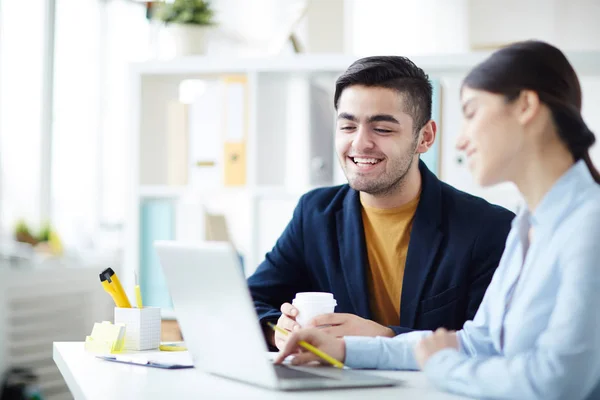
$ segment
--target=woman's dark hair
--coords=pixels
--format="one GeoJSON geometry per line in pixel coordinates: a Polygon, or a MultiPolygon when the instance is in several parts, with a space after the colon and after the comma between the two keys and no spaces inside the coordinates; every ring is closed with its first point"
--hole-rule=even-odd
{"type": "Polygon", "coordinates": [[[583,159],[595,181],[600,184],[600,174],[591,161],[588,150],[595,142],[595,137],[584,121],[581,114],[582,97],[580,84],[575,71],[563,53],[555,47],[545,42],[531,40],[515,43],[497,51],[471,71],[464,80],[463,85],[472,88],[504,95],[508,102],[515,100],[523,90],[535,91],[541,102],[549,107],[560,138],[567,147],[576,161],[583,159]]]}

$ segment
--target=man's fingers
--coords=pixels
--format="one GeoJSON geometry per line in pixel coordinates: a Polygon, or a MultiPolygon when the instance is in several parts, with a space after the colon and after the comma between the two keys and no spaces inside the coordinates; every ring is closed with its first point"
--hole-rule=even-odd
{"type": "Polygon", "coordinates": [[[277,347],[281,350],[280,351],[277,355],[274,360],[274,364],[279,364],[283,362],[287,356],[283,353],[282,348],[285,346],[279,347],[279,346],[277,347]]]}
{"type": "Polygon", "coordinates": [[[277,325],[280,327],[289,331],[293,331],[297,325],[299,328],[299,324],[285,315],[282,315],[279,319],[277,325]]]}
{"type": "Polygon", "coordinates": [[[286,339],[286,337],[278,333],[277,333],[275,337],[275,344],[278,349],[281,350],[285,347],[286,339]]]}
{"type": "Polygon", "coordinates": [[[299,331],[293,333],[286,337],[285,347],[281,351],[286,357],[297,352],[301,348],[297,343],[303,340],[310,342],[309,338],[311,337],[311,331],[299,331]]]}
{"type": "Polygon", "coordinates": [[[323,314],[313,318],[308,324],[307,326],[312,327],[316,327],[324,325],[338,325],[343,323],[345,319],[344,314],[336,313],[330,313],[328,314],[323,314]]]}
{"type": "Polygon", "coordinates": [[[320,328],[320,331],[326,334],[337,337],[341,337],[345,336],[344,333],[344,327],[340,325],[336,325],[338,326],[332,326],[324,328],[320,328]]]}
{"type": "Polygon", "coordinates": [[[290,343],[288,339],[291,337],[285,336],[281,335],[279,339],[276,339],[277,347],[280,350],[274,361],[275,364],[278,364],[284,361],[286,357],[299,351],[298,346],[289,346],[290,343]]]}
{"type": "Polygon", "coordinates": [[[295,353],[299,350],[298,342],[302,340],[303,335],[302,332],[298,332],[291,334],[285,338],[285,343],[281,349],[280,347],[280,353],[276,360],[283,360],[288,356],[295,353]]]}
{"type": "Polygon", "coordinates": [[[289,303],[283,303],[280,309],[283,314],[288,316],[289,317],[294,318],[297,316],[298,312],[298,310],[289,303]]]}

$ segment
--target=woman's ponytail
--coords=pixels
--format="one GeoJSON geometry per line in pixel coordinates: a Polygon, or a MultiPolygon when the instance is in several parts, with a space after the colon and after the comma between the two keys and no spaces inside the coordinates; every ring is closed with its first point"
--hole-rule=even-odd
{"type": "Polygon", "coordinates": [[[583,119],[579,110],[566,104],[560,104],[554,99],[547,98],[543,100],[541,95],[540,99],[546,102],[551,110],[554,121],[557,127],[559,136],[568,148],[576,161],[583,159],[595,181],[600,184],[600,174],[592,162],[589,154],[589,150],[596,140],[596,138],[583,119]]]}
{"type": "Polygon", "coordinates": [[[592,176],[596,182],[596,183],[600,184],[600,174],[598,170],[594,165],[590,157],[589,152],[590,151],[586,151],[582,158],[587,166],[592,176]]]}

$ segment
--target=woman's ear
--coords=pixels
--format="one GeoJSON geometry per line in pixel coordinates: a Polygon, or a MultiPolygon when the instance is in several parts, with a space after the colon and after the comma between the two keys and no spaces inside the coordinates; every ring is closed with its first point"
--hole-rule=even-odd
{"type": "Polygon", "coordinates": [[[422,127],[419,133],[417,146],[415,150],[417,154],[422,154],[427,152],[433,145],[435,140],[437,128],[436,123],[432,120],[430,120],[422,127]]]}
{"type": "Polygon", "coordinates": [[[540,112],[541,105],[538,94],[534,91],[528,90],[522,90],[519,96],[515,102],[515,109],[514,109],[517,114],[517,118],[522,125],[526,125],[530,123],[533,118],[540,112]]]}

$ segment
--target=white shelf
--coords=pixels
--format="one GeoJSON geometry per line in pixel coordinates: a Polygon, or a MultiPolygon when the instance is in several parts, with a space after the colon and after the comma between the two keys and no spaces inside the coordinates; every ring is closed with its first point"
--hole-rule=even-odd
{"type": "Polygon", "coordinates": [[[237,58],[206,56],[191,56],[172,59],[151,61],[133,64],[133,73],[150,75],[205,74],[225,74],[255,72],[319,71],[336,71],[346,68],[356,57],[344,55],[295,55],[283,57],[273,57],[237,58]]]}
{"type": "MultiPolygon", "coordinates": [[[[241,58],[206,56],[194,56],[177,58],[169,60],[159,60],[133,64],[133,70],[134,74],[149,75],[221,74],[257,72],[333,72],[344,71],[358,56],[339,54],[302,54],[289,56],[267,57],[241,58]]],[[[466,71],[489,56],[492,52],[482,51],[458,54],[428,55],[406,55],[417,65],[429,73],[439,72],[466,71]]],[[[580,73],[597,71],[600,66],[600,51],[587,52],[582,51],[566,52],[566,55],[580,73]]]]}
{"type": "Polygon", "coordinates": [[[211,189],[202,189],[190,187],[180,187],[165,185],[141,185],[139,189],[139,195],[141,199],[150,198],[173,199],[177,199],[189,196],[201,196],[204,194],[217,197],[236,196],[269,197],[282,197],[300,195],[317,188],[317,186],[297,187],[292,188],[281,185],[265,185],[254,187],[238,187],[211,189]]]}
{"type": "Polygon", "coordinates": [[[185,187],[181,187],[162,185],[141,185],[139,191],[139,196],[142,198],[177,198],[183,196],[189,190],[185,187]]]}

